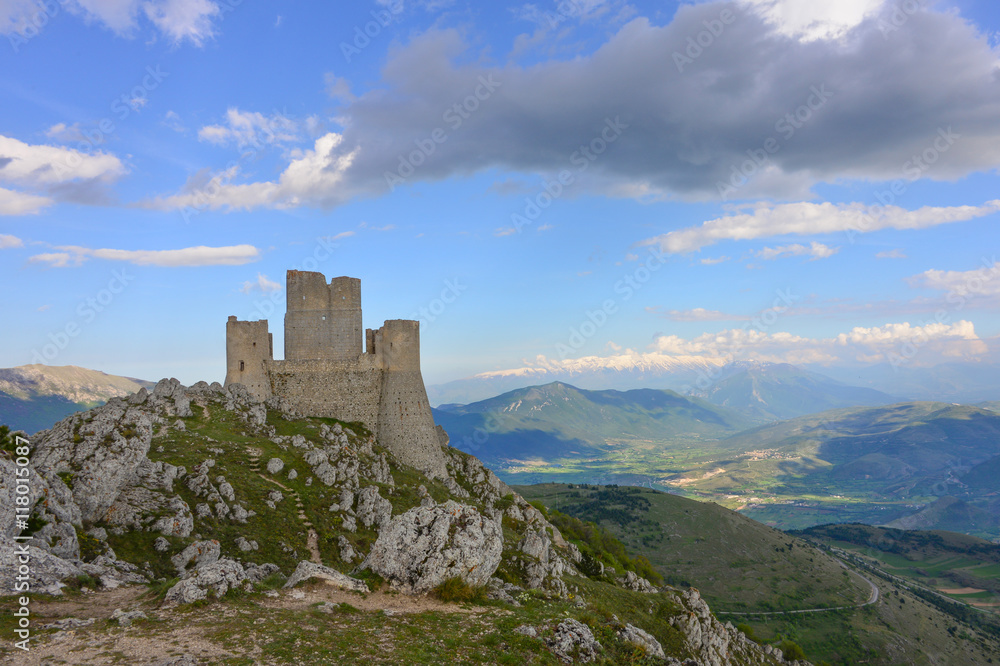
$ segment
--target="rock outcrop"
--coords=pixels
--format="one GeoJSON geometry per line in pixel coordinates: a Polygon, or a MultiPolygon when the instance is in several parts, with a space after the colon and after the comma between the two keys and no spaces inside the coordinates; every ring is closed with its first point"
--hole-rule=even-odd
{"type": "Polygon", "coordinates": [[[485,586],[500,563],[503,541],[502,531],[498,520],[486,517],[474,507],[450,501],[431,507],[416,507],[394,518],[381,531],[364,565],[406,591],[416,593],[429,591],[449,578],[457,577],[474,586],[485,586]]]}

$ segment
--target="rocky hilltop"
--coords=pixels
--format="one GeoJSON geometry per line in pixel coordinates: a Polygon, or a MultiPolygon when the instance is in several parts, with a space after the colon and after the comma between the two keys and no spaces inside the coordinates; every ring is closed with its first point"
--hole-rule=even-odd
{"type": "MultiPolygon", "coordinates": [[[[171,623],[178,609],[209,603],[261,609],[264,600],[298,599],[328,588],[355,599],[456,598],[455,589],[476,602],[483,618],[495,618],[475,637],[488,636],[535,663],[621,662],[687,664],[786,664],[778,649],[758,646],[732,627],[718,622],[696,590],[659,589],[636,572],[633,561],[565,537],[546,515],[510,489],[476,458],[448,446],[444,431],[439,432],[448,475],[435,480],[400,462],[360,424],[296,415],[277,397],[262,403],[240,384],[183,386],[175,380],[163,380],[154,386],[69,417],[31,438],[29,489],[31,515],[25,526],[14,513],[17,463],[9,450],[0,457],[0,582],[6,595],[14,589],[18,543],[29,543],[31,596],[41,601],[77,595],[149,585],[154,598],[127,597],[135,608],[115,608],[109,623],[93,625],[94,618],[62,618],[36,635],[33,654],[80,663],[72,655],[101,640],[129,654],[117,641],[120,631],[141,640],[143,622],[171,623]]],[[[262,645],[227,651],[259,663],[298,663],[337,647],[329,646],[284,657],[262,645]]],[[[212,657],[207,653],[167,659],[132,655],[138,663],[195,663],[212,657]]],[[[318,635],[337,636],[341,624],[330,621],[318,635]]],[[[324,602],[327,613],[355,606],[324,602]]],[[[386,618],[383,631],[403,630],[386,618]]],[[[358,658],[381,660],[375,652],[358,658]]],[[[224,618],[245,613],[223,611],[224,618]]]]}

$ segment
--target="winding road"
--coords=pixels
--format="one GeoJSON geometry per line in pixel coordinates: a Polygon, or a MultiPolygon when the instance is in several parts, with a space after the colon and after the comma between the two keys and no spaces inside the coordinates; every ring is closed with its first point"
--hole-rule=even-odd
{"type": "Polygon", "coordinates": [[[867,582],[871,588],[871,593],[869,599],[865,602],[858,604],[845,606],[783,611],[759,612],[739,612],[717,611],[717,615],[761,616],[812,613],[860,608],[866,606],[876,603],[879,599],[880,593],[879,589],[869,578],[858,572],[853,570],[844,562],[839,558],[835,557],[838,563],[847,570],[855,574],[867,582]]]}

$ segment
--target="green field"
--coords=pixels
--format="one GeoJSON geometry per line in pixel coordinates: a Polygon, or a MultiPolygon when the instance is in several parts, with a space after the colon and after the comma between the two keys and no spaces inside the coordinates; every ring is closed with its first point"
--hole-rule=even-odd
{"type": "MultiPolygon", "coordinates": [[[[861,663],[889,666],[1000,663],[999,632],[985,614],[931,595],[893,578],[882,578],[844,558],[837,558],[797,536],[778,531],[711,502],[700,502],[643,488],[543,484],[516,488],[525,498],[606,527],[634,551],[648,558],[672,586],[696,586],[721,620],[731,622],[762,643],[790,640],[802,646],[812,663],[848,666],[861,663]],[[872,587],[862,576],[874,581],[880,592],[877,602],[867,605],[872,587]],[[793,612],[846,606],[850,608],[812,612],[793,612]]],[[[970,571],[995,573],[996,564],[984,565],[981,554],[959,558],[952,554],[951,565],[973,565],[970,571]]],[[[954,535],[977,545],[990,544],[974,537],[954,535]]]]}

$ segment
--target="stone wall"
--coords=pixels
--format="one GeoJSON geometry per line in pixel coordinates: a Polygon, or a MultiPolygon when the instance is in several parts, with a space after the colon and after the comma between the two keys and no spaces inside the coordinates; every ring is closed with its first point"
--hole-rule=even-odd
{"type": "Polygon", "coordinates": [[[372,356],[364,355],[353,361],[312,360],[271,361],[268,365],[271,386],[274,394],[283,397],[296,411],[305,415],[336,418],[346,421],[361,421],[374,433],[378,433],[379,402],[382,390],[382,370],[372,356]]]}
{"type": "Polygon", "coordinates": [[[226,385],[240,383],[246,386],[251,393],[262,400],[271,396],[271,389],[266,365],[273,357],[273,344],[272,337],[268,330],[268,321],[238,321],[235,316],[229,316],[227,323],[226,333],[227,361],[226,385]]]}

